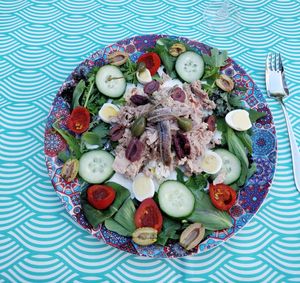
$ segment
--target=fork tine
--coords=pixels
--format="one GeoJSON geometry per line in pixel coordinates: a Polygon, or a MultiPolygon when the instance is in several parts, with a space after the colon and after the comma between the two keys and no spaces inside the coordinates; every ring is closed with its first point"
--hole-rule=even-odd
{"type": "Polygon", "coordinates": [[[278,67],[279,71],[283,72],[284,71],[282,62],[281,55],[282,54],[278,53],[278,67]]]}
{"type": "Polygon", "coordinates": [[[274,63],[274,70],[277,71],[278,71],[278,67],[277,60],[278,58],[277,53],[274,53],[274,61],[273,59],[274,63]]]}
{"type": "Polygon", "coordinates": [[[272,54],[270,51],[267,56],[266,64],[266,68],[272,71],[273,70],[272,65],[272,54]]]}

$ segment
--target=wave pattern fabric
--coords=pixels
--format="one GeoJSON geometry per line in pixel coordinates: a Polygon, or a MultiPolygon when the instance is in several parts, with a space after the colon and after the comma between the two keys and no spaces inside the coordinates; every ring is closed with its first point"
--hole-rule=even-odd
{"type": "Polygon", "coordinates": [[[283,56],[291,95],[286,101],[296,137],[300,141],[300,115],[297,108],[300,102],[300,55],[299,51],[300,37],[299,1],[291,0],[251,0],[231,1],[229,8],[230,15],[220,26],[220,21],[210,16],[213,0],[141,1],[122,0],[110,1],[83,1],[1,0],[0,5],[0,213],[0,282],[199,282],[203,281],[216,282],[300,282],[300,195],[293,183],[291,160],[286,127],[282,111],[276,101],[267,99],[274,117],[278,141],[278,157],[275,178],[270,192],[260,211],[243,230],[223,245],[198,256],[168,260],[151,259],[134,256],[114,249],[95,239],[74,223],[61,204],[50,182],[44,161],[43,138],[46,117],[55,94],[69,73],[84,59],[97,50],[120,39],[140,34],[160,33],[184,36],[229,51],[230,56],[243,66],[264,93],[264,62],[267,51],[280,51],[283,56]]]}

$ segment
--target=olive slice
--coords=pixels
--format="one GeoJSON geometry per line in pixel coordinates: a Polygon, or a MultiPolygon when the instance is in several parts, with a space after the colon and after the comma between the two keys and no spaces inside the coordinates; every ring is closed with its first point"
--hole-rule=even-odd
{"type": "Polygon", "coordinates": [[[151,227],[141,227],[143,228],[139,228],[133,232],[132,237],[132,238],[135,243],[143,246],[150,245],[156,242],[157,240],[157,230],[151,227]]]}
{"type": "Polygon", "coordinates": [[[203,225],[200,223],[195,223],[190,225],[182,232],[182,233],[180,237],[180,245],[184,247],[186,250],[190,250],[197,246],[201,241],[203,238],[205,233],[205,229],[203,225]]]}

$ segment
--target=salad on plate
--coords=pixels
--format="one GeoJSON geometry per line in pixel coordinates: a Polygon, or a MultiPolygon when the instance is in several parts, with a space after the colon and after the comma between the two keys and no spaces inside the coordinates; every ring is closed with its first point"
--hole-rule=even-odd
{"type": "Polygon", "coordinates": [[[233,223],[229,211],[235,204],[239,191],[256,171],[256,167],[251,157],[252,151],[251,134],[252,123],[263,117],[265,113],[246,108],[240,99],[245,89],[236,85],[233,78],[222,73],[222,69],[228,64],[227,52],[211,48],[210,55],[202,54],[183,42],[169,38],[159,38],[154,46],[134,60],[124,51],[113,51],[107,56],[105,65],[92,69],[85,78],[78,81],[69,101],[71,112],[66,121],[66,128],[62,127],[59,120],[55,121],[52,126],[68,144],[68,148],[59,152],[58,157],[63,163],[61,174],[67,183],[78,178],[81,182],[82,191],[80,197],[81,207],[87,220],[94,229],[103,225],[109,230],[123,236],[131,237],[135,244],[143,246],[154,244],[165,246],[168,241],[177,241],[185,250],[192,250],[211,233],[232,227],[233,223]]]}

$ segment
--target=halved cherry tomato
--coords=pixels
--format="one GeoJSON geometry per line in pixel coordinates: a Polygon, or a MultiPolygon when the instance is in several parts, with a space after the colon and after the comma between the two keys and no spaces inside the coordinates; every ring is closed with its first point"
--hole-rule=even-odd
{"type": "Polygon", "coordinates": [[[68,129],[74,132],[79,134],[84,132],[89,128],[90,120],[90,115],[89,111],[85,108],[81,106],[76,106],[78,107],[74,108],[72,112],[67,121],[67,125],[68,129]]]}
{"type": "Polygon", "coordinates": [[[146,66],[147,69],[149,69],[151,76],[155,75],[155,74],[160,66],[161,65],[161,61],[159,55],[153,52],[149,52],[140,56],[137,61],[140,62],[144,62],[146,66]]]}
{"type": "Polygon", "coordinates": [[[217,209],[226,211],[230,209],[234,204],[236,201],[236,191],[231,188],[231,187],[224,184],[218,184],[216,185],[210,184],[209,189],[209,193],[211,200],[213,204],[217,209]]]}
{"type": "Polygon", "coordinates": [[[113,202],[116,194],[113,188],[110,187],[105,185],[91,185],[87,190],[87,197],[88,201],[94,208],[99,209],[105,209],[109,207],[113,202]]]}
{"type": "Polygon", "coordinates": [[[156,204],[153,199],[149,198],[143,201],[138,208],[135,214],[135,224],[137,228],[147,227],[151,227],[155,229],[159,232],[161,231],[162,226],[163,222],[163,218],[161,212],[156,204]]]}

